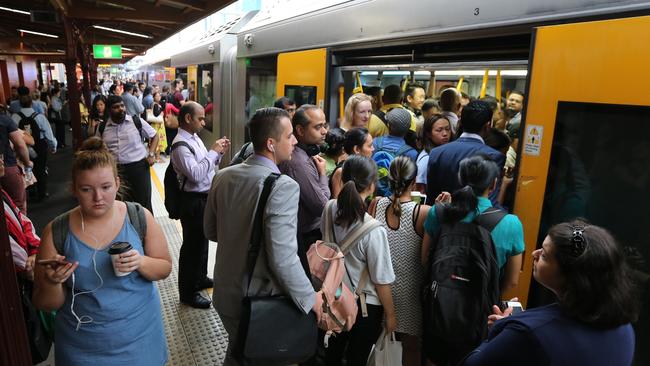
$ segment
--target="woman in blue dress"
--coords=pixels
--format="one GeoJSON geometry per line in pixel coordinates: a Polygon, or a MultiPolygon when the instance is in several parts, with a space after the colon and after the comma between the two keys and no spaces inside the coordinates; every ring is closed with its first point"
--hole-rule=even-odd
{"type": "Polygon", "coordinates": [[[51,222],[44,230],[35,276],[34,304],[40,309],[57,311],[55,326],[55,356],[57,365],[164,365],[168,359],[158,291],[153,282],[167,277],[171,270],[171,260],[164,234],[150,212],[143,208],[146,226],[143,243],[138,232],[144,225],[134,225],[135,217],[129,217],[126,204],[115,199],[120,186],[115,160],[101,139],[94,137],[85,141],[81,149],[75,156],[72,168],[72,190],[80,205],[66,213],[69,223],[66,239],[55,246],[57,233],[51,222]],[[121,254],[115,261],[115,270],[128,275],[117,277],[108,249],[114,242],[129,242],[133,248],[121,254]]]}

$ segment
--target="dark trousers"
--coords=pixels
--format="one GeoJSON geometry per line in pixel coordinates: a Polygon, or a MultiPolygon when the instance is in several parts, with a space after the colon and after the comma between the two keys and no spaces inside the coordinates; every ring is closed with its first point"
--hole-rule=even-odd
{"type": "Polygon", "coordinates": [[[363,318],[359,301],[358,303],[359,309],[355,323],[352,329],[348,332],[343,332],[336,336],[329,338],[329,345],[326,351],[326,365],[331,366],[343,365],[342,360],[344,354],[347,361],[346,365],[365,365],[373,345],[379,337],[382,331],[383,311],[383,306],[367,304],[368,312],[368,317],[363,318]]]}
{"type": "Polygon", "coordinates": [[[47,161],[49,152],[49,148],[46,142],[42,141],[37,143],[34,148],[38,156],[33,160],[33,172],[37,180],[36,184],[37,194],[37,198],[40,199],[44,198],[47,192],[47,183],[48,179],[47,174],[47,161]]]}
{"type": "Polygon", "coordinates": [[[55,135],[57,142],[58,146],[63,147],[67,144],[65,142],[66,130],[65,132],[66,127],[66,123],[64,120],[60,119],[56,119],[53,121],[55,125],[55,135]]]}
{"type": "Polygon", "coordinates": [[[150,167],[146,159],[144,159],[139,161],[127,164],[122,164],[118,165],[118,170],[121,180],[121,185],[123,185],[123,195],[122,200],[125,201],[137,202],[152,212],[151,195],[152,194],[151,185],[150,167]]]}
{"type": "Polygon", "coordinates": [[[182,195],[180,217],[183,233],[183,241],[181,246],[179,259],[178,282],[179,294],[181,299],[191,299],[192,294],[200,290],[200,282],[206,277],[208,258],[208,241],[205,236],[203,228],[203,221],[204,211],[207,200],[207,193],[196,193],[184,192],[182,195]]]}
{"type": "Polygon", "coordinates": [[[318,240],[322,240],[322,235],[320,229],[316,229],[311,231],[302,233],[298,233],[297,237],[298,245],[298,255],[304,270],[308,278],[311,278],[307,256],[307,252],[312,244],[318,240]]]}

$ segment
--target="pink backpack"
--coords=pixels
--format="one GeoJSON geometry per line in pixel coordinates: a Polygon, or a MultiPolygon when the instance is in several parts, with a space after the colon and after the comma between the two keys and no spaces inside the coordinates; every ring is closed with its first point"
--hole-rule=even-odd
{"type": "Polygon", "coordinates": [[[358,310],[355,298],[360,297],[363,317],[368,316],[365,302],[365,296],[362,291],[368,279],[368,272],[367,267],[362,273],[354,294],[343,282],[343,278],[346,272],[344,261],[344,256],[362,237],[375,228],[380,226],[379,222],[368,215],[364,218],[364,223],[350,233],[341,241],[337,244],[334,239],[332,219],[332,204],[335,200],[330,200],[325,207],[325,230],[322,241],[320,240],[311,245],[307,253],[307,257],[314,286],[320,289],[316,298],[318,327],[326,331],[324,344],[327,348],[329,338],[332,334],[350,330],[355,323],[358,310]]]}

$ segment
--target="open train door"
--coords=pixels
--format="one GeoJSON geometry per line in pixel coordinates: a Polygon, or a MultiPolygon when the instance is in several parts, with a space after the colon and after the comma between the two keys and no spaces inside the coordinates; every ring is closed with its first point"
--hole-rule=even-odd
{"type": "Polygon", "coordinates": [[[277,61],[277,72],[276,97],[286,96],[296,101],[298,107],[303,104],[315,104],[326,112],[328,106],[325,100],[327,80],[328,64],[328,50],[324,48],[318,49],[284,53],[279,53],[277,61]]]}
{"type": "MultiPolygon", "coordinates": [[[[517,191],[514,210],[523,223],[526,245],[525,264],[519,288],[511,294],[530,295],[522,300],[531,306],[540,305],[550,301],[540,286],[531,281],[532,267],[531,252],[540,246],[548,229],[554,224],[581,216],[595,224],[607,228],[634,257],[635,273],[645,277],[643,299],[648,300],[648,278],[650,259],[650,124],[650,73],[646,70],[650,57],[650,16],[609,20],[540,27],[534,32],[533,47],[520,150],[521,163],[517,178],[517,191]]],[[[636,325],[637,345],[650,344],[648,325],[648,301],[644,302],[640,320],[636,325]]],[[[650,349],[637,346],[636,365],[650,365],[650,349]]]]}

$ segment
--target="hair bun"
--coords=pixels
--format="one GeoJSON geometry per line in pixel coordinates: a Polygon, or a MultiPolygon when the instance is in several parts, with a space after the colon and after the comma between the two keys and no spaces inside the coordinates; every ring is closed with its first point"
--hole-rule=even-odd
{"type": "Polygon", "coordinates": [[[108,152],[108,150],[107,146],[101,138],[94,136],[85,140],[82,145],[79,151],[87,151],[91,152],[93,151],[104,152],[104,151],[108,152]]]}

